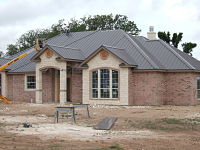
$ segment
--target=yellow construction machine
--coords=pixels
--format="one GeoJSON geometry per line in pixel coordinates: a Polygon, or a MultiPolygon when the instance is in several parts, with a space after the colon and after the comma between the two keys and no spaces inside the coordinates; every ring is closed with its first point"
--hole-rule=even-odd
{"type": "MultiPolygon", "coordinates": [[[[36,50],[39,50],[40,48],[38,41],[38,40],[37,38],[35,46],[33,48],[17,57],[5,64],[1,66],[0,67],[0,72],[12,64],[21,59],[25,57],[31,53],[32,52],[36,50]]],[[[0,100],[4,102],[9,104],[10,103],[12,102],[7,98],[4,96],[0,95],[0,100]]]]}

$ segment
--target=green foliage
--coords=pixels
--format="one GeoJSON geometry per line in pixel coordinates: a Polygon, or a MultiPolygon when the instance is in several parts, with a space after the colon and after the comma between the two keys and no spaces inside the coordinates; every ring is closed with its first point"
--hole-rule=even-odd
{"type": "Polygon", "coordinates": [[[129,21],[127,16],[118,14],[114,16],[111,14],[107,15],[97,15],[80,18],[80,20],[71,19],[71,21],[68,26],[68,28],[73,32],[82,31],[86,31],[103,30],[110,30],[121,29],[129,33],[134,35],[138,35],[141,30],[139,30],[134,22],[135,21],[129,21]]]}
{"type": "Polygon", "coordinates": [[[198,45],[196,43],[186,42],[182,44],[183,50],[185,53],[192,55],[193,48],[194,48],[198,45]]]}
{"type": "Polygon", "coordinates": [[[0,51],[0,57],[3,57],[4,54],[3,51],[0,51]]]}
{"type": "Polygon", "coordinates": [[[10,56],[15,54],[19,52],[19,50],[17,46],[12,44],[10,44],[8,45],[6,51],[7,49],[6,55],[10,55],[10,56]]]}
{"type": "Polygon", "coordinates": [[[64,23],[64,19],[58,21],[58,23],[52,25],[50,28],[44,29],[31,30],[26,33],[25,33],[17,40],[16,44],[9,44],[7,48],[7,55],[13,55],[28,48],[33,46],[35,43],[35,39],[48,39],[57,35],[65,31],[66,28],[69,28],[71,32],[89,31],[100,30],[109,30],[122,29],[127,32],[134,35],[138,35],[141,31],[142,30],[139,30],[134,22],[135,21],[129,21],[127,16],[121,15],[118,14],[114,16],[111,14],[107,15],[97,15],[80,18],[79,20],[73,19],[67,24],[64,23]]]}
{"type": "Polygon", "coordinates": [[[44,29],[31,30],[21,35],[19,39],[17,40],[16,44],[9,44],[7,47],[7,51],[6,55],[10,55],[10,56],[15,54],[26,49],[31,47],[34,46],[36,38],[37,39],[48,39],[53,37],[61,33],[65,30],[66,26],[65,25],[64,20],[59,20],[57,24],[53,24],[50,28],[44,29]]]}
{"type": "Polygon", "coordinates": [[[170,44],[170,40],[171,42],[170,37],[170,32],[168,30],[167,34],[164,32],[158,32],[158,37],[164,41],[170,44]]]}
{"type": "Polygon", "coordinates": [[[183,33],[180,33],[176,34],[178,33],[174,33],[172,38],[171,41],[173,46],[177,48],[178,46],[178,45],[182,39],[183,35],[183,33]]]}
{"type": "MultiPolygon", "coordinates": [[[[178,46],[181,41],[183,37],[183,33],[173,33],[172,39],[170,36],[170,32],[168,30],[167,34],[166,32],[158,32],[158,36],[159,38],[167,43],[171,44],[172,45],[176,48],[178,48],[178,46]]],[[[183,49],[183,53],[184,52],[188,54],[192,55],[193,47],[194,49],[197,45],[196,43],[186,42],[182,44],[183,49]]]]}
{"type": "Polygon", "coordinates": [[[164,41],[168,43],[173,45],[173,46],[177,48],[178,46],[178,45],[182,39],[183,35],[183,33],[180,33],[176,34],[178,33],[173,33],[172,39],[170,36],[170,32],[168,30],[167,34],[166,32],[158,32],[158,37],[164,41]]]}

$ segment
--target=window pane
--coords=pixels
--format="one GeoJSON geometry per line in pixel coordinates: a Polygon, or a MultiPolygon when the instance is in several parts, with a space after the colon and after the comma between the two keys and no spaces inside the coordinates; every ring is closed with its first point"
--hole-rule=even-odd
{"type": "Polygon", "coordinates": [[[197,90],[197,98],[200,98],[200,90],[197,90]]]}
{"type": "Polygon", "coordinates": [[[101,69],[100,71],[101,81],[100,79],[101,83],[100,86],[101,84],[101,88],[109,88],[109,70],[107,69],[101,69]]]}
{"type": "Polygon", "coordinates": [[[98,98],[98,89],[94,89],[93,88],[92,93],[93,98],[98,98]]]}
{"type": "Polygon", "coordinates": [[[98,71],[93,71],[92,74],[92,88],[98,88],[98,71]]]}
{"type": "Polygon", "coordinates": [[[118,89],[112,89],[112,98],[118,98],[118,89]]]}
{"type": "Polygon", "coordinates": [[[109,89],[101,89],[101,98],[109,98],[110,96],[110,94],[109,89]]]}
{"type": "Polygon", "coordinates": [[[27,76],[27,82],[35,82],[35,76],[27,76]]]}
{"type": "Polygon", "coordinates": [[[36,87],[36,80],[35,76],[27,76],[27,89],[35,89],[36,87]]]}
{"type": "Polygon", "coordinates": [[[112,70],[112,88],[118,88],[118,71],[112,70]]]}
{"type": "Polygon", "coordinates": [[[200,77],[198,77],[197,80],[197,89],[200,89],[200,77]]]}

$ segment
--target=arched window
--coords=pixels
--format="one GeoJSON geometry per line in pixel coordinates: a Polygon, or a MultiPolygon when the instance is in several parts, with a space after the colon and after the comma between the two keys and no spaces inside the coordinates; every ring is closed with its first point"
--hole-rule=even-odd
{"type": "Polygon", "coordinates": [[[118,72],[117,70],[109,69],[97,69],[99,70],[92,71],[92,98],[98,99],[99,98],[105,99],[109,98],[113,99],[114,98],[118,98],[118,94],[119,82],[118,72]]]}

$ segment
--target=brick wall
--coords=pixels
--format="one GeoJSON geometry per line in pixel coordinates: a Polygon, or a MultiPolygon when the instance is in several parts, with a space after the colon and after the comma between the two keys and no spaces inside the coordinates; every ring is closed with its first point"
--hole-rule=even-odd
{"type": "Polygon", "coordinates": [[[25,75],[23,74],[17,75],[19,74],[14,74],[16,75],[7,75],[8,79],[8,93],[7,91],[8,96],[7,97],[11,100],[18,102],[18,101],[21,102],[35,102],[35,91],[26,91],[25,89],[25,85],[24,81],[25,79],[25,75]]]}
{"type": "Polygon", "coordinates": [[[71,87],[72,85],[71,92],[71,99],[73,103],[82,103],[82,73],[73,73],[71,79],[71,87]]]}
{"type": "Polygon", "coordinates": [[[167,83],[166,90],[166,96],[167,94],[164,104],[181,105],[193,105],[200,104],[200,102],[196,97],[196,92],[197,82],[196,80],[199,75],[200,77],[200,74],[198,73],[166,73],[166,79],[167,83]]]}
{"type": "Polygon", "coordinates": [[[55,74],[55,70],[53,69],[48,69],[48,71],[42,74],[42,95],[43,103],[54,103],[55,101],[55,76],[54,78],[55,74]]]}
{"type": "Polygon", "coordinates": [[[165,98],[165,91],[166,93],[165,82],[164,73],[154,72],[131,72],[129,69],[129,105],[162,105],[165,98]]]}
{"type": "Polygon", "coordinates": [[[168,105],[166,104],[175,105],[191,105],[200,104],[200,101],[196,99],[196,80],[197,76],[200,76],[200,74],[196,73],[178,72],[174,73],[152,72],[137,72],[133,71],[133,72],[129,70],[129,105],[161,105],[163,104],[168,105]]]}

